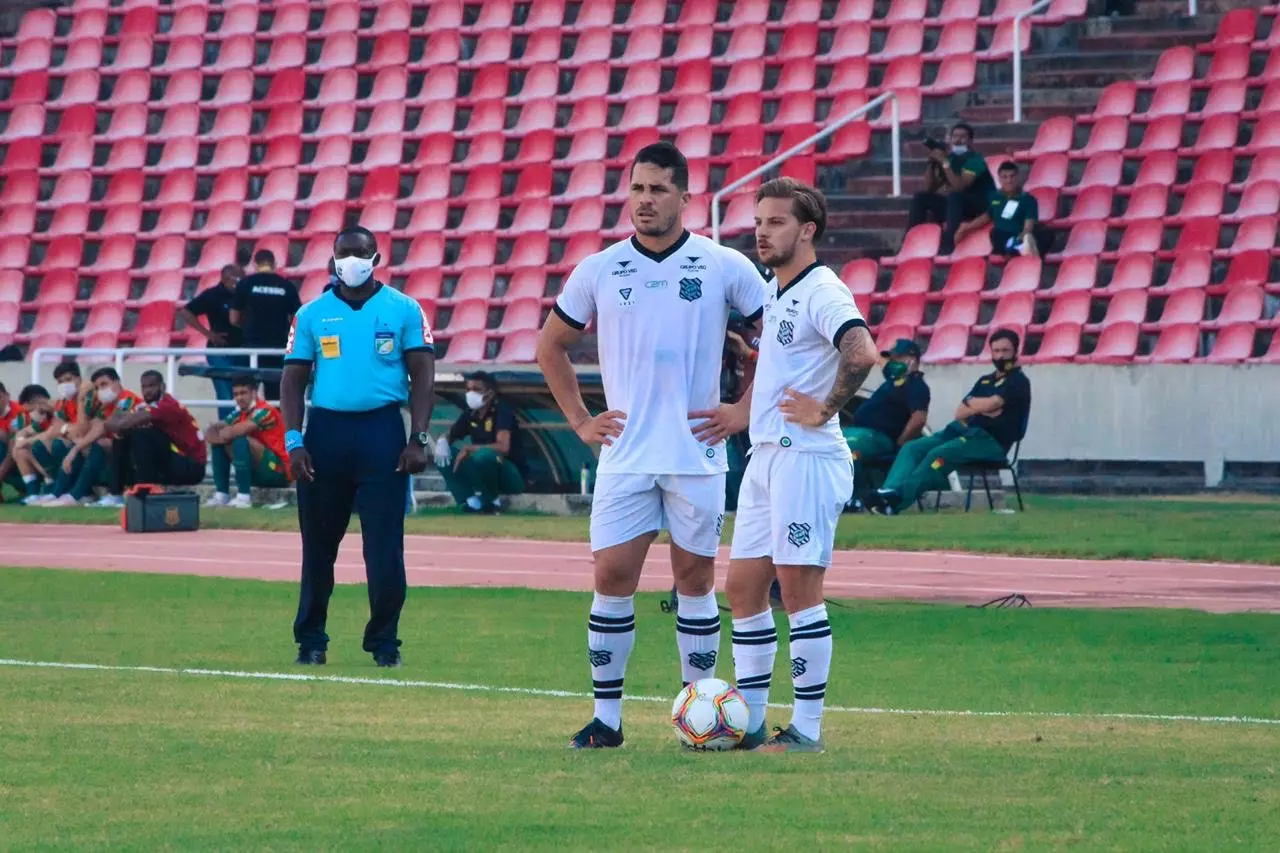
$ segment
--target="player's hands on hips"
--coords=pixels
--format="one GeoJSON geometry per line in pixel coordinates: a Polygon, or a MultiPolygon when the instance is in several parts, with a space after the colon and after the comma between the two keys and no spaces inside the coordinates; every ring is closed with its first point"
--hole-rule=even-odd
{"type": "Polygon", "coordinates": [[[715,409],[689,412],[689,420],[704,419],[691,428],[695,438],[701,443],[710,444],[718,443],[730,436],[746,430],[749,425],[749,408],[738,405],[722,404],[715,409]]]}
{"type": "Polygon", "coordinates": [[[621,435],[627,414],[618,410],[609,410],[596,416],[588,418],[573,427],[576,433],[587,444],[596,443],[611,446],[614,439],[621,435]]]}
{"type": "Polygon", "coordinates": [[[826,403],[804,394],[791,388],[786,388],[784,392],[784,397],[779,407],[787,422],[810,427],[819,427],[825,425],[835,413],[828,410],[826,403]]]}
{"type": "Polygon", "coordinates": [[[398,472],[413,474],[424,472],[427,466],[427,458],[425,450],[422,446],[414,442],[410,442],[405,446],[400,455],[397,467],[398,472]]]}
{"type": "Polygon", "coordinates": [[[306,447],[298,447],[289,452],[289,459],[291,471],[299,481],[314,482],[314,470],[311,457],[306,447]]]}

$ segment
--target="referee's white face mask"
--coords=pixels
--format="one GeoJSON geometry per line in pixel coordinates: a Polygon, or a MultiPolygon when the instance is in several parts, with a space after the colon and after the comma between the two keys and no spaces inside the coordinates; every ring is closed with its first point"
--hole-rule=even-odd
{"type": "Polygon", "coordinates": [[[379,254],[375,253],[372,258],[364,258],[356,256],[350,256],[334,259],[334,266],[336,274],[343,283],[352,288],[359,288],[372,281],[372,272],[379,258],[379,254]]]}

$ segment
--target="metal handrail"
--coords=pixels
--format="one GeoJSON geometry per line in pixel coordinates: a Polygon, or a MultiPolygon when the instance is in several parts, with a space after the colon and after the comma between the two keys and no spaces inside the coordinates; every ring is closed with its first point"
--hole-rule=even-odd
{"type": "MultiPolygon", "coordinates": [[[[93,348],[39,347],[31,353],[31,380],[33,384],[40,382],[40,365],[45,359],[53,360],[67,356],[112,356],[117,373],[122,373],[126,358],[152,356],[165,356],[166,386],[171,389],[177,388],[177,361],[188,356],[224,355],[249,357],[249,369],[257,369],[259,355],[285,355],[285,349],[236,347],[222,348],[154,347],[134,348],[93,348]]],[[[223,400],[181,400],[186,406],[201,408],[226,407],[230,402],[223,400]]]]}
{"type": "Polygon", "coordinates": [[[1023,20],[1051,4],[1052,0],[1039,0],[1034,5],[1014,15],[1013,74],[1013,121],[1019,124],[1022,120],[1022,61],[1021,24],[1023,20]]]}
{"type": "Polygon", "coordinates": [[[766,163],[719,190],[712,196],[711,209],[712,240],[720,243],[720,202],[721,198],[825,138],[888,100],[891,105],[891,129],[893,196],[901,196],[901,167],[899,99],[895,92],[885,92],[861,107],[827,126],[815,134],[776,156],[766,163]]]}

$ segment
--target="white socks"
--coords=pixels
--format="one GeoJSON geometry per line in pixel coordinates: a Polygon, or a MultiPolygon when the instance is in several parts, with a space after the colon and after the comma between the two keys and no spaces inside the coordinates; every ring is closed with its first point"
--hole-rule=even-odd
{"type": "Polygon", "coordinates": [[[789,651],[794,689],[794,707],[791,725],[804,736],[814,740],[819,739],[826,689],[832,654],[832,637],[825,603],[790,615],[789,651]]]}
{"type": "Polygon", "coordinates": [[[772,610],[767,610],[753,616],[733,620],[732,644],[736,683],[749,708],[748,732],[757,732],[764,724],[772,671],[778,647],[778,639],[772,610]]]}
{"type": "Polygon", "coordinates": [[[588,625],[588,654],[591,667],[595,701],[595,717],[612,729],[621,729],[621,703],[627,661],[634,645],[635,635],[634,605],[632,596],[620,597],[606,596],[596,593],[593,599],[588,625]]]}
{"type": "Polygon", "coordinates": [[[702,596],[677,595],[677,616],[676,620],[677,642],[680,656],[682,680],[685,685],[703,678],[714,678],[720,639],[720,617],[715,595],[713,591],[702,596]]]}

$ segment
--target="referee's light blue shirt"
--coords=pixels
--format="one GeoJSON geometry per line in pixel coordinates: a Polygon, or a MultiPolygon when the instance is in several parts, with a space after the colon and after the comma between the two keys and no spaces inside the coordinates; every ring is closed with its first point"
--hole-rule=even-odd
{"type": "Polygon", "coordinates": [[[383,284],[375,294],[359,305],[353,305],[340,297],[335,286],[301,308],[295,318],[286,348],[285,364],[302,363],[314,365],[311,404],[326,409],[349,412],[369,411],[391,404],[402,404],[408,400],[410,386],[404,354],[416,351],[433,352],[433,338],[424,312],[414,299],[383,284]]]}

